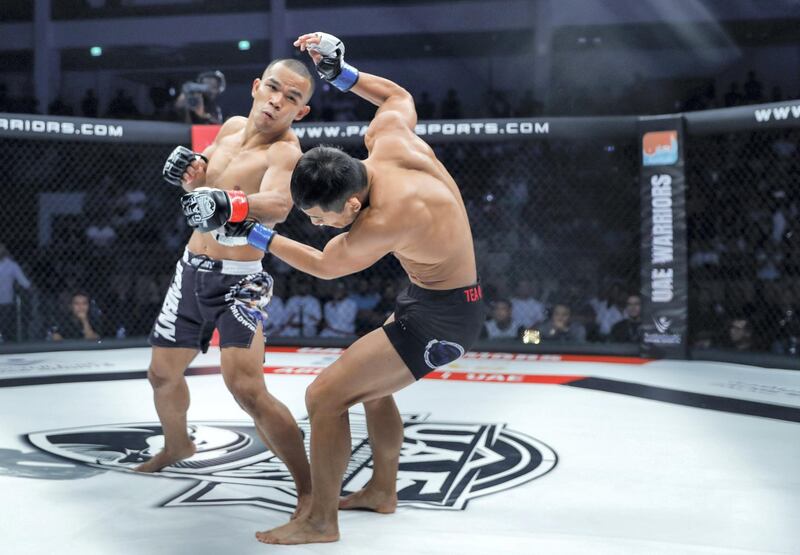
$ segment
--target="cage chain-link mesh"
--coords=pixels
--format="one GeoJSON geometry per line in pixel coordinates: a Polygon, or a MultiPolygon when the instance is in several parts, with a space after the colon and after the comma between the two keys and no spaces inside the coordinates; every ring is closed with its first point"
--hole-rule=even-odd
{"type": "MultiPolygon", "coordinates": [[[[0,212],[6,224],[2,240],[34,286],[28,290],[17,286],[13,312],[4,316],[21,324],[4,329],[5,340],[36,341],[65,335],[65,321],[69,321],[75,292],[84,292],[90,300],[89,319],[97,334],[106,339],[147,336],[159,309],[176,263],[190,235],[179,210],[180,190],[161,181],[160,170],[172,146],[152,144],[109,144],[94,142],[15,140],[4,140],[4,176],[9,185],[0,212]]],[[[632,137],[630,141],[586,139],[566,140],[522,140],[478,143],[457,141],[433,147],[460,187],[471,220],[483,290],[490,300],[524,298],[539,300],[545,311],[556,303],[570,306],[573,321],[586,327],[586,341],[608,341],[608,331],[599,330],[595,302],[616,303],[623,311],[626,296],[639,290],[639,209],[638,154],[632,137]]],[[[356,334],[361,334],[381,324],[393,307],[396,294],[407,278],[391,255],[369,270],[343,280],[346,294],[373,299],[374,307],[358,311],[356,334]]],[[[337,295],[338,283],[307,279],[268,255],[263,264],[276,278],[275,295],[284,301],[311,285],[311,294],[323,304],[337,295]]],[[[313,226],[304,215],[295,209],[278,231],[321,249],[336,230],[313,226]]],[[[304,336],[324,330],[324,318],[315,329],[300,328],[304,336]]],[[[365,157],[364,148],[347,148],[352,155],[365,157]]]]}
{"type": "Polygon", "coordinates": [[[800,236],[798,228],[798,145],[800,138],[800,129],[750,131],[691,138],[687,151],[687,210],[689,237],[690,345],[699,348],[718,348],[797,355],[800,324],[797,311],[800,298],[800,236]]]}

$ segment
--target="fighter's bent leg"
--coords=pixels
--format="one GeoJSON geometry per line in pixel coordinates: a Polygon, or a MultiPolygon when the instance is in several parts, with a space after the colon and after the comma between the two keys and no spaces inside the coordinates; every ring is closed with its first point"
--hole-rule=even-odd
{"type": "Polygon", "coordinates": [[[353,509],[364,509],[386,514],[393,513],[397,506],[397,495],[396,486],[399,458],[403,441],[403,423],[397,406],[392,395],[384,397],[364,403],[370,445],[372,450],[373,468],[372,476],[363,489],[340,499],[339,508],[344,510],[353,509]]]}
{"type": "Polygon", "coordinates": [[[286,406],[268,392],[265,384],[263,370],[263,336],[260,328],[256,333],[249,348],[231,347],[223,348],[221,357],[223,377],[227,386],[242,409],[253,418],[257,431],[267,447],[285,463],[295,482],[298,495],[298,504],[293,519],[310,505],[311,475],[301,432],[295,420],[286,406]]]}
{"type": "Polygon", "coordinates": [[[336,541],[339,537],[338,522],[338,499],[342,479],[351,451],[349,424],[346,411],[355,404],[383,398],[415,382],[413,376],[391,344],[383,329],[378,329],[356,341],[337,361],[323,371],[306,391],[306,403],[311,421],[312,506],[309,513],[283,526],[255,535],[264,543],[293,544],[336,541]]]}
{"type": "Polygon", "coordinates": [[[135,468],[138,472],[155,472],[169,465],[192,456],[197,449],[187,433],[187,413],[190,401],[189,392],[184,375],[184,371],[197,354],[198,350],[186,348],[166,348],[153,346],[152,351],[151,362],[148,372],[148,378],[153,388],[155,407],[162,426],[165,448],[150,460],[135,468]]]}

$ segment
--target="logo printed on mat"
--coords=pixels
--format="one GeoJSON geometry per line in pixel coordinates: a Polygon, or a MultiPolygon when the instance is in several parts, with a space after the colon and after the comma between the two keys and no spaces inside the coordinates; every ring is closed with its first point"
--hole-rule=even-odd
{"type": "MultiPolygon", "coordinates": [[[[471,499],[509,489],[544,475],[556,466],[557,454],[542,442],[498,424],[428,422],[424,415],[403,415],[404,439],[400,458],[397,487],[400,506],[434,509],[463,510],[471,499]]],[[[292,478],[285,465],[260,442],[252,422],[199,422],[189,425],[189,431],[198,451],[193,457],[164,469],[153,476],[176,479],[178,485],[189,479],[197,480],[187,489],[181,489],[161,506],[250,505],[292,513],[296,504],[296,492],[292,478]]],[[[33,445],[42,451],[95,469],[128,472],[157,453],[164,446],[160,425],[153,423],[104,425],[31,433],[27,437],[33,445]]],[[[364,415],[351,414],[352,451],[341,491],[346,494],[363,488],[372,475],[372,458],[364,415]]],[[[306,419],[297,422],[307,439],[310,432],[310,422],[306,419]]]]}

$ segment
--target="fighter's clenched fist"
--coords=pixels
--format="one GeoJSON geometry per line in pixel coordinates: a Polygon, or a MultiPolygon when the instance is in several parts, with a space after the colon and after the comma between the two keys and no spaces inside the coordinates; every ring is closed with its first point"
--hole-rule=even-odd
{"type": "Polygon", "coordinates": [[[162,170],[162,174],[166,182],[178,187],[189,185],[193,183],[200,184],[204,181],[208,160],[204,155],[195,152],[183,146],[177,146],[168,157],[162,170]]]}
{"type": "Polygon", "coordinates": [[[335,36],[324,32],[317,32],[300,36],[293,44],[302,51],[308,51],[315,64],[320,77],[336,87],[342,91],[349,91],[358,80],[359,74],[358,70],[344,61],[345,46],[341,40],[335,36]]]}

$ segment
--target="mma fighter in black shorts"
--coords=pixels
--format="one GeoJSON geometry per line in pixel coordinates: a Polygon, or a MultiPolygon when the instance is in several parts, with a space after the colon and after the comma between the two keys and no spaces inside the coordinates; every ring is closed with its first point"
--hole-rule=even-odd
{"type": "Polygon", "coordinates": [[[262,270],[263,252],[248,245],[245,239],[226,237],[223,232],[203,233],[249,217],[271,226],[284,220],[291,209],[290,176],[302,150],[290,126],[310,111],[307,104],[314,91],[314,80],[305,65],[293,59],[273,61],[252,85],[253,104],[248,117],[234,117],[225,122],[212,145],[199,155],[179,145],[171,154],[164,167],[165,180],[188,191],[181,200],[188,223],[196,229],[176,267],[175,274],[151,333],[152,357],[148,374],[164,436],[164,449],[135,469],[141,472],[154,472],[194,455],[197,449],[187,431],[189,392],[183,372],[198,353],[207,350],[214,328],[219,329],[222,373],[226,385],[242,409],[252,417],[261,439],[287,466],[296,483],[298,498],[296,517],[310,501],[311,479],[301,433],[287,407],[266,390],[263,373],[265,338],[263,332],[264,309],[272,293],[272,278],[262,270]]]}
{"type": "Polygon", "coordinates": [[[487,315],[478,281],[471,229],[458,186],[431,149],[414,131],[417,119],[413,97],[395,82],[359,71],[344,62],[344,45],[335,37],[324,32],[300,36],[295,45],[310,53],[320,74],[333,85],[356,94],[379,107],[364,137],[369,157],[360,161],[335,148],[317,147],[303,154],[292,175],[291,190],[294,203],[310,217],[312,223],[350,230],[331,239],[322,251],[278,235],[263,225],[247,220],[225,226],[228,234],[246,237],[249,243],[280,258],[293,267],[323,279],[335,279],[364,270],[388,254],[396,256],[412,283],[397,299],[395,312],[382,327],[360,338],[318,376],[305,393],[311,424],[312,505],[309,511],[283,526],[256,535],[264,543],[291,544],[336,541],[339,537],[337,509],[366,509],[384,513],[394,512],[397,502],[396,486],[399,457],[403,440],[403,424],[392,394],[414,383],[426,374],[461,357],[478,338],[487,315]],[[364,404],[373,459],[373,474],[365,488],[340,501],[338,497],[351,450],[348,409],[359,402],[364,404]]]}

